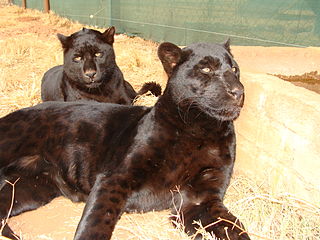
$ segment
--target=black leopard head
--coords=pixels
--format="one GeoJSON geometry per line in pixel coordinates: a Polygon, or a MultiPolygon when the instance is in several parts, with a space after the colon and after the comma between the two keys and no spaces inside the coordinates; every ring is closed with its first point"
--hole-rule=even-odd
{"type": "Polygon", "coordinates": [[[80,87],[91,88],[97,88],[102,84],[107,75],[112,75],[114,67],[116,66],[114,49],[113,48],[115,29],[114,27],[109,27],[104,33],[91,29],[84,28],[80,31],[76,32],[69,36],[65,36],[61,34],[57,35],[61,43],[64,50],[64,72],[72,83],[80,87]]]}
{"type": "Polygon", "coordinates": [[[182,49],[171,43],[164,43],[159,46],[158,55],[169,78],[169,80],[166,91],[169,91],[175,103],[181,111],[188,111],[196,109],[199,113],[204,113],[209,116],[223,121],[236,119],[238,117],[244,101],[244,89],[239,79],[240,73],[238,65],[230,53],[229,40],[222,44],[202,43],[191,44],[187,47],[182,49]]]}

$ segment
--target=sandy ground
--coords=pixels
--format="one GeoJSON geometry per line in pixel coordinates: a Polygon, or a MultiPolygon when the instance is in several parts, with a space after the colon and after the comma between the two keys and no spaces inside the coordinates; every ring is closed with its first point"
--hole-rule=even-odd
{"type": "MultiPolygon", "coordinates": [[[[243,72],[250,72],[293,75],[316,70],[320,70],[320,48],[307,48],[257,47],[232,46],[232,51],[243,72]]],[[[35,211],[29,212],[13,218],[8,221],[14,230],[22,235],[24,240],[33,239],[72,239],[84,205],[73,203],[62,197],[35,211]]],[[[166,80],[156,54],[157,44],[139,39],[134,40],[121,35],[116,38],[115,46],[118,64],[124,73],[126,79],[137,89],[146,81],[154,80],[160,83],[164,88],[166,80]],[[131,50],[126,49],[128,43],[139,50],[132,55],[139,55],[139,51],[147,52],[148,57],[143,60],[137,56],[133,58],[125,53],[131,50]],[[130,65],[131,60],[135,63],[130,65]]],[[[11,39],[15,41],[22,41],[29,34],[36,36],[35,40],[40,44],[53,41],[59,48],[59,43],[55,37],[55,33],[69,34],[80,29],[81,25],[56,24],[54,19],[44,21],[38,14],[26,16],[23,11],[16,8],[0,7],[0,41],[11,39]]],[[[179,231],[175,230],[167,219],[169,212],[165,211],[160,213],[136,214],[124,215],[118,224],[114,233],[113,239],[188,239],[185,235],[179,231]]],[[[48,45],[48,52],[43,52],[42,59],[35,59],[28,63],[18,59],[3,76],[7,79],[12,78],[23,81],[23,79],[29,78],[34,73],[39,81],[43,73],[49,68],[62,62],[62,52],[53,53],[48,45]],[[47,58],[52,59],[47,63],[41,63],[47,58]]],[[[34,101],[26,103],[26,105],[35,104],[41,100],[37,91],[34,101]]],[[[5,59],[0,59],[0,69],[7,64],[5,59]]]]}
{"type": "Polygon", "coordinates": [[[240,66],[242,71],[252,72],[256,72],[272,74],[295,75],[300,75],[307,72],[316,71],[314,70],[320,71],[320,48],[311,47],[307,48],[278,47],[244,46],[232,46],[232,51],[236,59],[240,66]]]}
{"type": "MultiPolygon", "coordinates": [[[[21,234],[24,240],[46,239],[55,240],[72,240],[81,216],[84,205],[83,203],[73,203],[69,200],[63,197],[59,197],[51,202],[51,203],[35,211],[25,213],[20,216],[10,219],[9,223],[18,235],[21,234]]],[[[163,239],[189,239],[183,233],[174,228],[170,221],[168,220],[169,212],[165,211],[161,212],[153,212],[142,214],[124,214],[116,226],[112,240],[137,239],[135,240],[141,239],[156,240],[163,239]]]]}

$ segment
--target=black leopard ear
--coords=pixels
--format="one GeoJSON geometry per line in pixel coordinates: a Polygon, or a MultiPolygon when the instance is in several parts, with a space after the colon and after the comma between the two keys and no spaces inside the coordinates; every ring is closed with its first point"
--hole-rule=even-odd
{"type": "Polygon", "coordinates": [[[115,28],[113,25],[112,27],[108,28],[102,35],[106,43],[111,44],[109,45],[113,45],[114,42],[115,28]]]}
{"type": "Polygon", "coordinates": [[[224,48],[229,52],[231,53],[230,44],[230,38],[228,38],[223,44],[224,48]]]}
{"type": "Polygon", "coordinates": [[[160,45],[158,49],[158,56],[163,65],[164,69],[169,77],[171,76],[172,72],[175,67],[180,61],[182,58],[182,51],[179,47],[172,43],[166,42],[165,42],[161,44],[160,45]]]}
{"type": "Polygon", "coordinates": [[[61,43],[64,50],[66,50],[70,48],[70,44],[71,40],[70,42],[70,37],[66,36],[62,34],[58,33],[57,36],[61,43]]]}

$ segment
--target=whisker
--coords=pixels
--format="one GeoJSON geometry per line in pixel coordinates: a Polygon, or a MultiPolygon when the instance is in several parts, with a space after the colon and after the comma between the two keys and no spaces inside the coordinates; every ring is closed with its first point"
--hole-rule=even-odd
{"type": "Polygon", "coordinates": [[[195,100],[200,98],[202,97],[189,97],[181,98],[179,102],[178,103],[178,109],[179,115],[181,119],[184,123],[187,123],[189,115],[190,110],[193,108],[198,106],[195,100]],[[186,111],[182,111],[180,106],[185,102],[188,103],[188,106],[186,111]]]}

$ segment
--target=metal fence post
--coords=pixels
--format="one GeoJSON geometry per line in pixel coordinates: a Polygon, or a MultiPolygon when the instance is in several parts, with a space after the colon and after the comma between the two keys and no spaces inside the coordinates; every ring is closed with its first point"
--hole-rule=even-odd
{"type": "Polygon", "coordinates": [[[44,4],[43,2],[44,7],[44,11],[45,13],[49,13],[50,9],[50,0],[44,0],[44,4]]]}
{"type": "Polygon", "coordinates": [[[27,3],[26,5],[26,0],[22,0],[22,8],[26,9],[27,3]]]}

